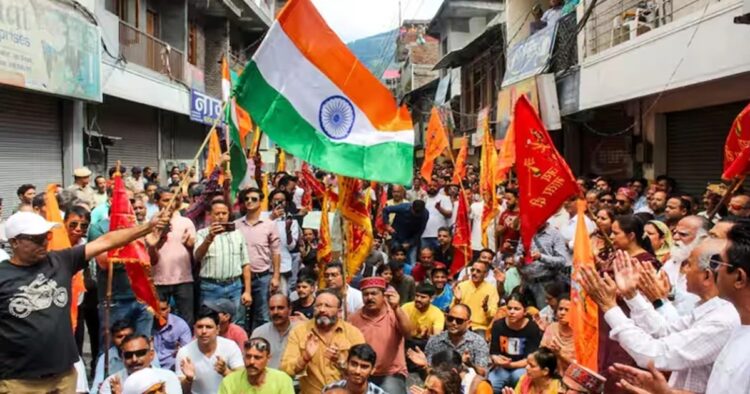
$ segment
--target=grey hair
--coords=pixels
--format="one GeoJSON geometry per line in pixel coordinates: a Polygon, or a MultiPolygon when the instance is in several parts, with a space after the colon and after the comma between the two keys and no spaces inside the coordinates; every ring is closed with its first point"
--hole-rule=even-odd
{"type": "MultiPolygon", "coordinates": [[[[713,257],[721,253],[721,248],[714,245],[709,244],[709,245],[705,247],[697,257],[698,268],[703,271],[710,270],[710,262],[713,257]]],[[[711,239],[706,237],[703,239],[711,239]]]]}

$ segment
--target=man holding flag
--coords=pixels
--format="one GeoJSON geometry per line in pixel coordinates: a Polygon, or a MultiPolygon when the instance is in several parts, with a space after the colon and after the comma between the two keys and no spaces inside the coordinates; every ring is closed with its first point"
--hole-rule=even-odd
{"type": "Polygon", "coordinates": [[[71,299],[71,282],[73,275],[82,269],[90,259],[100,254],[126,245],[150,233],[155,228],[164,229],[169,220],[159,218],[147,224],[108,233],[94,241],[67,249],[51,252],[47,251],[48,234],[57,224],[49,222],[40,216],[29,212],[19,212],[9,218],[5,228],[14,256],[0,267],[0,325],[0,391],[15,392],[75,392],[76,373],[72,366],[79,358],[76,348],[69,311],[71,299]]]}

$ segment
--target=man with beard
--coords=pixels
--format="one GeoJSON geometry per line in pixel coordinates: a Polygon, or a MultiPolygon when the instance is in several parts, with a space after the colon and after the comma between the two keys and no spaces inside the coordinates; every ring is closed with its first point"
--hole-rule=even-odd
{"type": "MultiPolygon", "coordinates": [[[[266,339],[259,337],[254,337],[244,344],[244,370],[233,372],[222,380],[219,390],[219,394],[228,394],[256,392],[266,394],[285,394],[294,392],[292,379],[284,372],[268,366],[272,355],[277,352],[279,348],[273,348],[266,339]]],[[[269,301],[273,300],[272,296],[269,301]]]]}
{"type": "Polygon", "coordinates": [[[406,351],[409,358],[416,366],[429,370],[434,356],[443,351],[456,351],[462,356],[463,362],[467,367],[474,368],[478,374],[486,376],[489,359],[489,347],[484,337],[469,330],[471,322],[471,310],[465,304],[455,304],[450,310],[446,318],[446,330],[441,333],[430,338],[423,353],[420,349],[406,351]]]}
{"type": "Polygon", "coordinates": [[[433,268],[430,277],[431,282],[435,288],[435,295],[432,300],[432,304],[442,311],[447,312],[452,302],[453,296],[453,291],[451,286],[448,282],[449,276],[449,272],[447,268],[443,263],[437,262],[433,268]]]}
{"type": "Polygon", "coordinates": [[[661,190],[656,190],[653,194],[648,204],[656,220],[665,221],[665,212],[667,201],[667,193],[661,190]]]}
{"type": "Polygon", "coordinates": [[[179,381],[175,373],[169,370],[159,368],[155,368],[151,365],[154,360],[155,355],[148,337],[143,335],[132,334],[124,338],[121,344],[123,360],[126,368],[115,373],[109,376],[103,383],[99,393],[104,394],[117,394],[121,393],[120,389],[128,377],[136,372],[150,367],[154,374],[157,374],[165,384],[166,393],[170,394],[182,392],[179,381]]]}
{"type": "Polygon", "coordinates": [[[333,262],[326,266],[323,276],[326,287],[325,288],[337,293],[339,298],[343,299],[345,303],[342,307],[341,311],[342,315],[345,320],[357,310],[363,306],[362,297],[360,290],[354,288],[345,283],[344,279],[342,262],[333,262]]]}
{"type": "MultiPolygon", "coordinates": [[[[409,318],[412,324],[411,338],[406,341],[406,349],[420,348],[424,348],[429,338],[442,332],[445,322],[445,318],[443,312],[429,302],[435,294],[435,287],[428,283],[424,283],[417,286],[415,300],[402,306],[403,310],[409,318]]],[[[407,365],[410,372],[413,372],[413,365],[407,365]]]]}
{"type": "Polygon", "coordinates": [[[434,253],[433,249],[429,247],[424,247],[420,249],[419,255],[419,259],[417,263],[412,270],[411,275],[415,282],[420,283],[430,276],[430,273],[433,267],[435,262],[434,253]]]}
{"type": "Polygon", "coordinates": [[[400,298],[398,292],[391,290],[386,291],[386,281],[381,277],[370,277],[362,280],[361,285],[364,303],[363,307],[350,317],[350,322],[361,331],[367,342],[373,346],[378,355],[378,359],[371,380],[389,393],[402,393],[406,391],[406,381],[407,371],[405,353],[405,340],[411,338],[412,324],[408,316],[400,306],[400,298]]]}
{"type": "Polygon", "coordinates": [[[669,226],[670,230],[674,230],[677,223],[691,212],[691,205],[689,201],[679,196],[671,196],[667,201],[664,213],[664,222],[669,226]]]}
{"type": "Polygon", "coordinates": [[[377,358],[376,353],[369,344],[361,344],[354,346],[350,349],[345,373],[346,379],[330,384],[324,388],[325,392],[337,388],[347,389],[350,394],[388,394],[383,389],[368,381],[374,370],[377,358]]]}
{"type": "Polygon", "coordinates": [[[271,321],[257,328],[253,331],[251,336],[265,338],[274,350],[271,354],[268,364],[272,368],[279,369],[281,362],[281,358],[287,343],[290,332],[294,325],[290,321],[291,312],[290,303],[288,297],[282,293],[274,293],[269,300],[269,312],[271,321]]]}
{"type": "Polygon", "coordinates": [[[626,187],[620,187],[615,195],[615,212],[619,215],[629,215],[633,213],[633,208],[635,201],[638,197],[637,193],[630,188],[626,187]]]}
{"type": "Polygon", "coordinates": [[[452,245],[452,236],[450,228],[446,227],[442,227],[438,230],[437,237],[438,245],[435,251],[435,260],[444,263],[449,269],[451,268],[455,252],[455,250],[452,245]]]}
{"type": "Polygon", "coordinates": [[[673,233],[674,244],[670,251],[670,259],[666,261],[660,270],[660,274],[667,276],[674,295],[674,304],[678,312],[682,315],[690,313],[694,308],[699,299],[696,296],[687,292],[686,287],[686,279],[681,267],[684,265],[694,248],[704,239],[708,236],[707,228],[708,224],[707,220],[699,216],[692,215],[682,218],[677,224],[673,233]]]}
{"type": "Polygon", "coordinates": [[[520,238],[520,231],[519,222],[520,212],[518,206],[518,194],[517,190],[511,189],[506,189],[503,198],[507,208],[501,213],[496,225],[496,232],[499,237],[500,252],[504,255],[512,255],[520,238]]]}
{"type": "Polygon", "coordinates": [[[436,248],[438,247],[438,230],[443,227],[449,227],[453,209],[452,204],[448,196],[439,192],[439,184],[434,178],[429,184],[427,190],[427,196],[424,200],[426,209],[429,214],[428,220],[421,237],[421,245],[436,248]]]}
{"type": "Polygon", "coordinates": [[[175,368],[184,392],[191,392],[195,394],[212,394],[217,392],[223,378],[230,374],[233,370],[237,370],[243,367],[243,356],[237,344],[230,340],[219,336],[219,317],[217,312],[204,307],[200,312],[194,326],[195,339],[187,345],[178,351],[175,368]]]}
{"type": "Polygon", "coordinates": [[[282,356],[281,369],[291,376],[301,375],[299,379],[301,394],[319,394],[325,385],[341,378],[341,370],[345,368],[344,364],[349,350],[354,345],[365,343],[364,337],[358,328],[344,321],[339,319],[339,311],[342,306],[342,302],[337,293],[331,290],[322,290],[316,297],[314,318],[293,328],[289,336],[287,346],[282,356]]]}
{"type": "Polygon", "coordinates": [[[464,303],[471,309],[471,329],[483,336],[490,327],[491,322],[498,308],[499,297],[496,286],[495,286],[484,280],[489,270],[490,264],[482,261],[477,261],[472,264],[470,272],[470,280],[457,284],[454,290],[454,296],[453,305],[464,303]]]}

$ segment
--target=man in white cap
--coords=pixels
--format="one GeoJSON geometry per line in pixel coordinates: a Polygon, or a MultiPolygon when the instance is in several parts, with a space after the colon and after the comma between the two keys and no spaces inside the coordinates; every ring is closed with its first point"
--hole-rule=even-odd
{"type": "Polygon", "coordinates": [[[86,167],[80,167],[82,168],[75,169],[73,173],[75,182],[66,189],[74,198],[74,200],[78,200],[85,203],[89,209],[93,208],[95,200],[95,192],[89,185],[92,172],[86,167]]]}
{"type": "Polygon", "coordinates": [[[153,229],[166,227],[167,220],[154,221],[137,227],[110,232],[89,243],[62,250],[48,252],[47,247],[50,230],[57,225],[33,213],[20,212],[11,216],[6,223],[5,231],[12,250],[12,258],[0,264],[0,348],[0,392],[75,392],[76,374],[73,365],[79,358],[69,313],[72,276],[80,270],[95,256],[125,245],[150,233],[153,229]]]}

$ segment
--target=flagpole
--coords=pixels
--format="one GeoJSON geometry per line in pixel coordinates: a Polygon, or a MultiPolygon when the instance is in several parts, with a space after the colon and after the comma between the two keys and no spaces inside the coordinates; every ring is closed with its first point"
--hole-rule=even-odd
{"type": "Polygon", "coordinates": [[[747,176],[743,175],[734,179],[730,187],[716,206],[708,215],[708,221],[711,222],[722,206],[727,205],[732,196],[739,188],[744,182],[746,177],[747,176]]]}
{"type": "MultiPolygon", "coordinates": [[[[109,350],[111,343],[110,317],[111,309],[112,292],[113,278],[113,261],[108,257],[107,260],[107,278],[105,298],[104,320],[105,334],[105,343],[104,376],[109,376],[109,367],[110,363],[109,350]]],[[[116,163],[116,171],[114,175],[121,176],[121,163],[119,159],[116,163]]]]}

